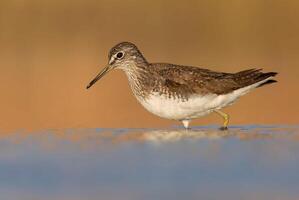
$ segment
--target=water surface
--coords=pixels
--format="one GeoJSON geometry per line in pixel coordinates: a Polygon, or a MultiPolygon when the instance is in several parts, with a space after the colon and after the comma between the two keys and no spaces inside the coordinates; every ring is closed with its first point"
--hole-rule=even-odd
{"type": "Polygon", "coordinates": [[[29,132],[21,131],[0,137],[0,200],[27,200],[40,199],[47,200],[116,199],[134,200],[141,199],[201,199],[212,200],[216,199],[231,200],[272,199],[297,200],[299,196],[299,126],[252,126],[232,126],[229,131],[219,131],[216,126],[196,127],[187,131],[176,127],[162,130],[156,129],[104,129],[98,128],[80,129],[47,130],[36,132],[29,132]]]}

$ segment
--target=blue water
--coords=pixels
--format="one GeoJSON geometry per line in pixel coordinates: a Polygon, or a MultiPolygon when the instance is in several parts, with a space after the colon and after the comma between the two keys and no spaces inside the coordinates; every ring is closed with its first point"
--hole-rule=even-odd
{"type": "Polygon", "coordinates": [[[196,127],[187,131],[176,127],[162,130],[156,129],[104,129],[98,128],[86,129],[47,130],[36,132],[30,132],[20,131],[0,138],[0,200],[33,200],[37,199],[50,200],[96,200],[100,199],[109,200],[118,199],[133,200],[137,199],[148,200],[157,199],[220,200],[281,200],[299,200],[299,126],[260,126],[252,125],[231,127],[229,131],[219,131],[216,126],[196,127]]]}

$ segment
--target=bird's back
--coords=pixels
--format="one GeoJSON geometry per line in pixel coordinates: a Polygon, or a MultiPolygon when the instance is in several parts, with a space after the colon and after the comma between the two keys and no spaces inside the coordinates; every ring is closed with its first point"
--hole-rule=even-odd
{"type": "MultiPolygon", "coordinates": [[[[171,96],[175,96],[187,98],[192,95],[197,94],[201,95],[212,94],[216,94],[218,95],[231,93],[235,90],[254,84],[269,78],[276,75],[275,71],[266,73],[261,72],[261,69],[251,69],[242,71],[235,73],[231,73],[217,72],[210,70],[197,67],[177,65],[165,63],[153,63],[148,67],[152,77],[154,77],[155,83],[152,88],[154,92],[155,91],[171,96]]],[[[275,80],[269,80],[263,84],[277,82],[275,80]]]]}

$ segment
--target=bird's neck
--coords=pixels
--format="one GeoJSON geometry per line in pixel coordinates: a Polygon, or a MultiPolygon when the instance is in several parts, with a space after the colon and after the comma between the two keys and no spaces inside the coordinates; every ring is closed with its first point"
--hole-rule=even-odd
{"type": "Polygon", "coordinates": [[[127,63],[127,65],[123,70],[128,78],[129,84],[132,90],[134,95],[138,98],[145,98],[150,91],[149,92],[150,88],[147,86],[151,84],[150,81],[152,81],[151,73],[149,68],[149,64],[146,62],[141,63],[131,62],[132,63],[127,63]]]}

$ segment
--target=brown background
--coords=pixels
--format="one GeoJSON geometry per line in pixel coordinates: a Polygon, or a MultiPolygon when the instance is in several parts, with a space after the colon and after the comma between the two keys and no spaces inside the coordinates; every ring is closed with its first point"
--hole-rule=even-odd
{"type": "MultiPolygon", "coordinates": [[[[299,118],[298,92],[299,58],[299,1],[283,0],[226,0],[220,1],[213,0],[191,1],[140,1],[136,0],[122,1],[79,0],[75,1],[57,0],[52,1],[28,0],[0,0],[0,7],[0,131],[9,131],[21,129],[34,130],[49,128],[110,127],[164,127],[179,123],[159,118],[147,112],[137,102],[129,89],[125,75],[120,71],[113,72],[99,82],[90,90],[85,90],[86,85],[107,62],[107,55],[110,48],[121,40],[135,42],[150,62],[165,62],[201,66],[220,71],[233,72],[252,67],[262,67],[267,71],[277,71],[281,74],[277,77],[280,83],[259,89],[244,97],[231,107],[225,109],[231,116],[231,124],[297,124],[299,118]]],[[[212,114],[192,122],[192,125],[214,124],[222,122],[218,116],[212,114]]]]}

